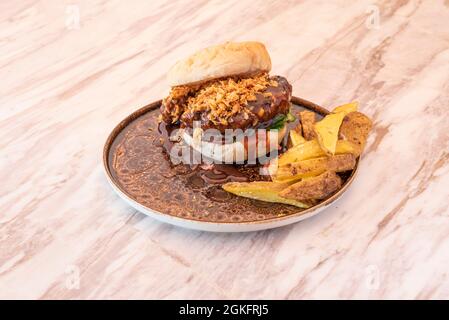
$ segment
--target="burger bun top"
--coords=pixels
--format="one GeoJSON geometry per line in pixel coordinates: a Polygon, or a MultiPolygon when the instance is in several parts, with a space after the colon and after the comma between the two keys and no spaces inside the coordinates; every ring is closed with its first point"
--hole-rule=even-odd
{"type": "Polygon", "coordinates": [[[271,71],[271,59],[264,45],[259,42],[226,42],[226,43],[206,48],[197,52],[185,59],[178,61],[169,71],[167,77],[170,86],[188,85],[200,83],[215,79],[232,76],[249,75],[271,71]]]}

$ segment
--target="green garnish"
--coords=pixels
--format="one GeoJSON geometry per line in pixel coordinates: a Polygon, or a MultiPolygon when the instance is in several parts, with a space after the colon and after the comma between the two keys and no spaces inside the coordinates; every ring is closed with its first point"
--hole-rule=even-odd
{"type": "Polygon", "coordinates": [[[271,125],[267,128],[273,130],[278,130],[282,128],[287,122],[292,122],[296,120],[296,118],[290,111],[287,115],[281,114],[276,115],[273,119],[271,125]]]}

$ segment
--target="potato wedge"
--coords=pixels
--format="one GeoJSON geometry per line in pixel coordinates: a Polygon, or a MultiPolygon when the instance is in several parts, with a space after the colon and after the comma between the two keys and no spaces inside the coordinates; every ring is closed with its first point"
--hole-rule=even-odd
{"type": "Polygon", "coordinates": [[[270,164],[269,171],[272,176],[276,172],[271,170],[277,169],[277,166],[281,166],[290,163],[308,159],[313,158],[320,157],[325,155],[318,143],[317,140],[311,140],[299,145],[293,147],[289,149],[281,155],[274,161],[270,164]]]}
{"type": "Polygon", "coordinates": [[[326,171],[326,172],[318,176],[304,179],[296,183],[291,185],[285,189],[279,192],[279,196],[289,199],[299,201],[304,201],[308,199],[322,199],[326,198],[336,191],[341,188],[342,182],[341,178],[334,172],[330,171],[326,171]]]}
{"type": "Polygon", "coordinates": [[[280,183],[265,181],[256,181],[254,182],[232,182],[224,184],[222,187],[226,191],[234,194],[240,196],[254,199],[268,202],[281,203],[292,205],[303,208],[310,207],[306,204],[301,202],[294,199],[288,199],[281,197],[278,195],[280,191],[286,188],[289,184],[284,183],[280,183]]]}
{"type": "Polygon", "coordinates": [[[362,152],[365,146],[368,135],[372,127],[372,121],[365,115],[359,112],[351,112],[345,116],[339,130],[339,137],[354,144],[359,150],[359,154],[362,152]]]}
{"type": "Polygon", "coordinates": [[[343,154],[327,157],[323,157],[305,160],[287,164],[278,168],[276,175],[272,177],[275,182],[289,182],[299,180],[308,177],[317,176],[327,171],[340,172],[351,170],[355,167],[356,159],[354,155],[350,154],[343,154]]]}
{"type": "Polygon", "coordinates": [[[325,153],[329,155],[335,155],[336,146],[338,139],[338,133],[342,122],[346,114],[343,112],[338,113],[333,113],[328,115],[320,121],[316,123],[314,127],[318,142],[325,153]]]}
{"type": "MultiPolygon", "coordinates": [[[[274,179],[276,175],[278,168],[287,164],[305,160],[314,158],[325,157],[326,153],[322,149],[317,141],[318,140],[311,140],[299,145],[293,147],[289,149],[277,158],[270,161],[267,170],[270,176],[274,179]]],[[[353,143],[343,140],[338,140],[336,149],[335,154],[353,154],[357,158],[360,154],[360,148],[356,147],[353,143]]]]}
{"type": "Polygon", "coordinates": [[[305,139],[298,131],[294,130],[290,130],[289,139],[290,137],[290,142],[292,147],[303,143],[307,141],[305,139]]]}
{"type": "Polygon", "coordinates": [[[347,114],[357,110],[358,106],[358,102],[353,102],[338,107],[334,109],[332,113],[328,115],[314,125],[314,128],[316,135],[318,141],[323,150],[329,155],[334,155],[339,135],[338,135],[341,124],[344,118],[347,114]]]}
{"type": "Polygon", "coordinates": [[[358,102],[355,101],[353,102],[336,107],[332,112],[332,113],[336,113],[343,112],[346,114],[351,113],[349,112],[354,112],[358,110],[358,102]]]}
{"type": "MultiPolygon", "coordinates": [[[[308,159],[322,157],[326,155],[326,154],[322,149],[316,139],[315,140],[307,141],[302,144],[293,147],[289,149],[281,155],[279,157],[277,161],[279,166],[308,159]]],[[[357,151],[354,147],[349,141],[339,140],[336,147],[335,153],[338,154],[351,153],[358,157],[357,151]]]]}
{"type": "Polygon", "coordinates": [[[347,153],[352,154],[357,158],[360,154],[359,148],[358,148],[351,143],[351,142],[343,140],[338,140],[337,143],[335,154],[345,154],[347,153]]]}
{"type": "Polygon", "coordinates": [[[306,140],[312,140],[316,138],[316,135],[314,130],[314,126],[316,122],[315,115],[315,113],[311,111],[304,110],[304,111],[299,112],[299,116],[300,122],[302,126],[303,136],[306,140]]]}

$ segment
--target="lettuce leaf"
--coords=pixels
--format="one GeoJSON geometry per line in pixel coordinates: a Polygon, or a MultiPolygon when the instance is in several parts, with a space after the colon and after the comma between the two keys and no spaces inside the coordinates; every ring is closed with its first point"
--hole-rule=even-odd
{"type": "Polygon", "coordinates": [[[268,129],[273,130],[278,130],[282,128],[286,123],[295,121],[297,119],[296,118],[290,111],[287,115],[281,114],[279,114],[274,117],[272,122],[268,129]]]}

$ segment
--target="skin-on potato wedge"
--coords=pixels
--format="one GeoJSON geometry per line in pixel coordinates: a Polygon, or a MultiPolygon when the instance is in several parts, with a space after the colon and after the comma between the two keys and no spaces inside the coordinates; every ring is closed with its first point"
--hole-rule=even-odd
{"type": "Polygon", "coordinates": [[[278,168],[279,167],[286,164],[312,158],[320,157],[325,155],[321,148],[316,140],[311,140],[293,147],[289,149],[277,158],[270,161],[268,168],[268,172],[272,178],[275,176],[278,168]]]}
{"type": "Polygon", "coordinates": [[[329,155],[334,155],[335,153],[339,130],[344,118],[347,114],[357,110],[358,106],[357,101],[352,103],[346,104],[338,107],[334,109],[332,113],[328,115],[314,125],[314,128],[318,142],[325,152],[329,155]]]}
{"type": "Polygon", "coordinates": [[[272,177],[273,181],[282,182],[289,182],[299,180],[303,178],[319,175],[327,171],[340,172],[351,170],[355,167],[356,159],[354,155],[350,154],[343,154],[327,157],[323,157],[305,160],[288,164],[278,168],[276,175],[272,177]]]}
{"type": "Polygon", "coordinates": [[[357,158],[360,154],[358,148],[355,147],[351,142],[343,140],[338,140],[337,143],[335,154],[348,154],[346,153],[352,154],[357,158]]]}
{"type": "Polygon", "coordinates": [[[306,142],[305,138],[297,131],[295,130],[290,130],[289,136],[291,145],[292,147],[306,142]]]}
{"type": "MultiPolygon", "coordinates": [[[[275,181],[278,168],[287,164],[301,161],[309,159],[323,157],[327,156],[327,155],[320,146],[316,139],[315,140],[307,141],[302,144],[292,147],[285,152],[277,158],[270,161],[269,165],[266,168],[268,174],[272,177],[273,181],[275,181]]],[[[335,152],[336,155],[343,154],[352,154],[355,158],[359,157],[361,150],[358,146],[354,145],[352,142],[343,140],[338,140],[335,152]]]]}
{"type": "Polygon", "coordinates": [[[329,155],[334,155],[338,139],[338,134],[340,126],[346,114],[342,112],[337,113],[333,113],[328,115],[320,121],[316,123],[314,127],[318,142],[323,150],[329,155]]]}
{"type": "Polygon", "coordinates": [[[345,116],[339,130],[339,136],[343,139],[352,143],[359,148],[359,154],[362,152],[365,146],[368,135],[372,127],[372,121],[365,115],[359,112],[351,112],[345,116]]]}
{"type": "Polygon", "coordinates": [[[234,194],[240,196],[254,199],[268,202],[281,203],[292,205],[302,208],[307,208],[310,206],[294,199],[287,199],[279,196],[279,192],[290,185],[285,183],[280,183],[265,181],[256,181],[254,182],[232,182],[224,184],[222,187],[226,191],[234,194]]]}
{"type": "Polygon", "coordinates": [[[300,122],[302,126],[303,136],[306,140],[312,140],[316,138],[316,135],[314,130],[314,126],[316,122],[315,114],[314,112],[305,110],[306,111],[303,111],[299,112],[299,116],[300,122]]]}
{"type": "MultiPolygon", "coordinates": [[[[279,157],[277,160],[277,165],[281,166],[286,164],[314,158],[323,157],[327,155],[322,149],[316,139],[311,141],[307,141],[302,144],[293,147],[289,149],[281,155],[279,157]]],[[[347,153],[354,154],[357,158],[358,154],[357,153],[358,151],[351,142],[342,140],[338,140],[335,153],[338,154],[343,154],[347,153]]]]}
{"type": "MultiPolygon", "coordinates": [[[[277,173],[278,168],[287,164],[305,160],[314,158],[325,157],[326,153],[322,149],[317,141],[318,140],[311,140],[299,145],[293,147],[289,149],[277,158],[270,161],[270,162],[267,168],[268,173],[274,180],[277,173]]],[[[360,149],[351,142],[343,140],[338,140],[335,153],[338,154],[353,154],[357,158],[360,154],[360,149]]]]}
{"type": "Polygon", "coordinates": [[[332,112],[332,113],[336,113],[343,112],[346,114],[351,113],[349,112],[354,112],[358,110],[358,102],[355,101],[353,102],[336,107],[332,112]]]}
{"type": "Polygon", "coordinates": [[[308,199],[325,199],[336,191],[341,188],[342,182],[341,178],[334,172],[330,171],[326,171],[326,172],[318,176],[304,179],[288,187],[280,192],[278,193],[281,197],[298,201],[304,201],[308,199]]]}

